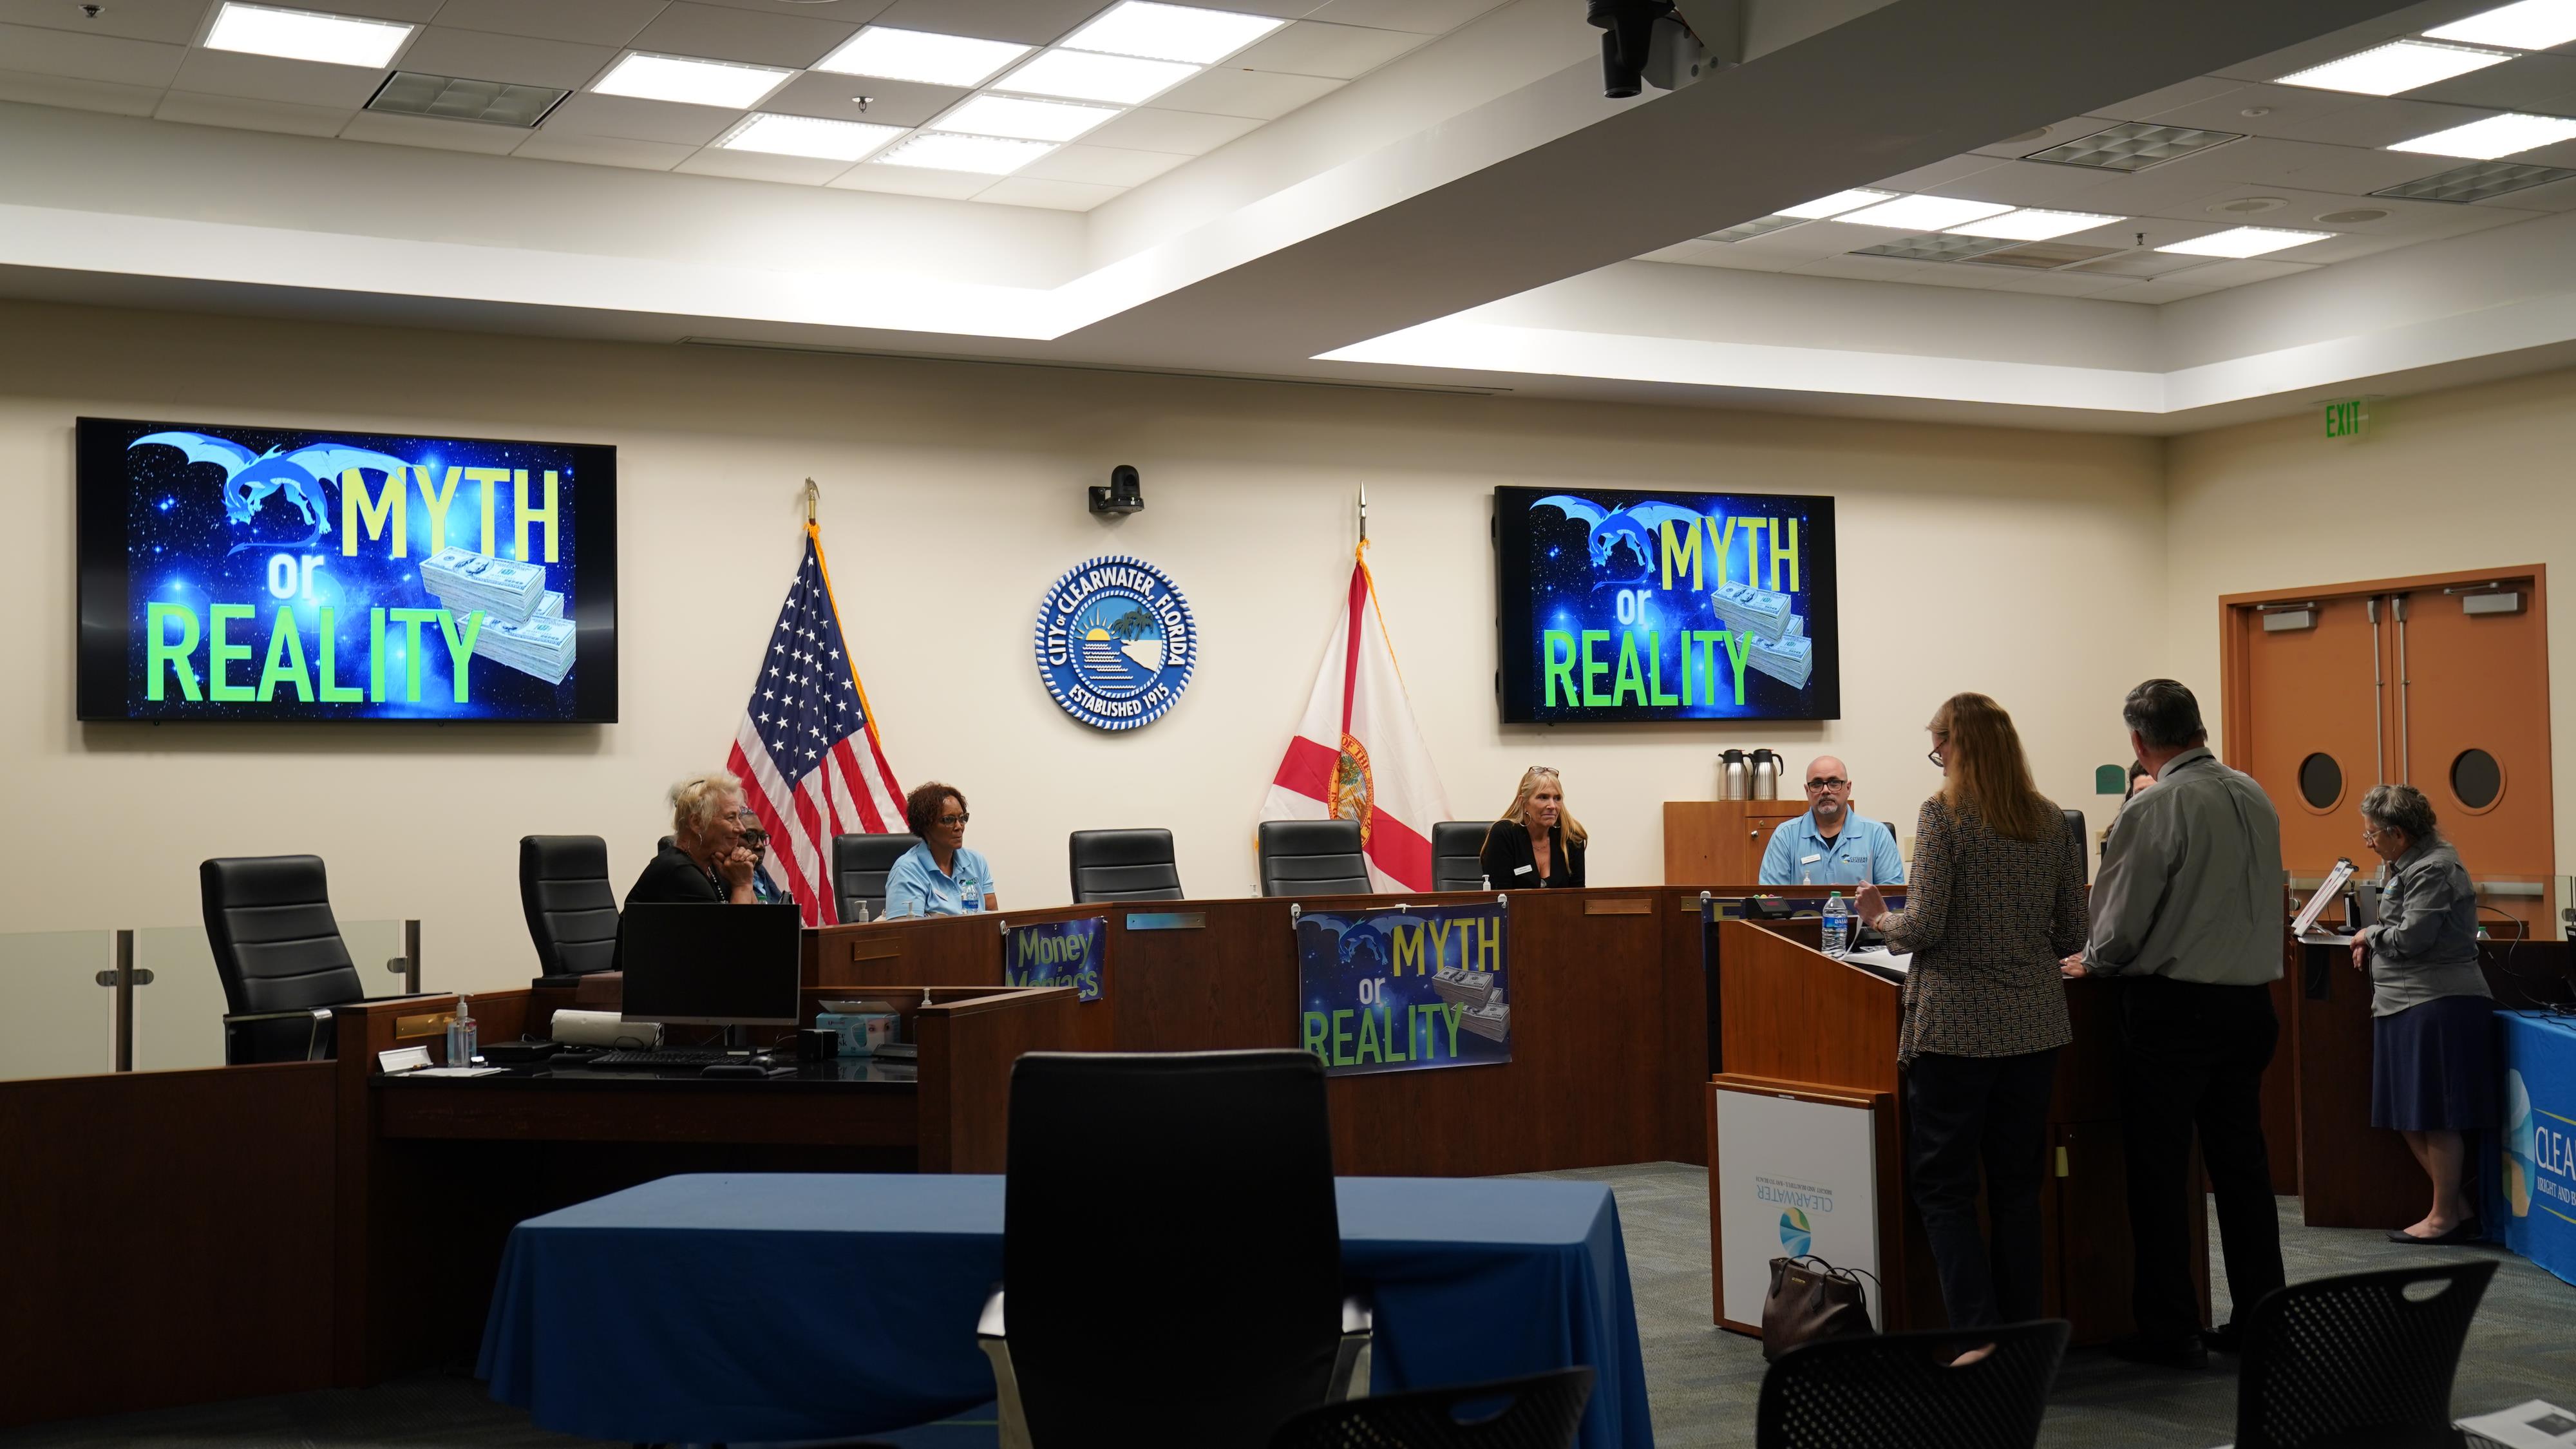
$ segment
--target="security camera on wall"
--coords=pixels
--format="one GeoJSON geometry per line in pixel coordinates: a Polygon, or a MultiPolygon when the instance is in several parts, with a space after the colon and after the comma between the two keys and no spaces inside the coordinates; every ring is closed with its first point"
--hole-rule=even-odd
{"type": "Polygon", "coordinates": [[[1094,486],[1089,489],[1089,511],[1095,515],[1124,515],[1142,511],[1145,505],[1141,495],[1141,481],[1139,471],[1132,465],[1118,465],[1112,470],[1110,483],[1106,487],[1094,486]]]}
{"type": "Polygon", "coordinates": [[[1587,0],[1587,20],[1603,32],[1604,95],[1614,99],[1637,96],[1645,85],[1668,91],[1688,86],[1712,70],[1740,61],[1740,0],[1587,0]]]}

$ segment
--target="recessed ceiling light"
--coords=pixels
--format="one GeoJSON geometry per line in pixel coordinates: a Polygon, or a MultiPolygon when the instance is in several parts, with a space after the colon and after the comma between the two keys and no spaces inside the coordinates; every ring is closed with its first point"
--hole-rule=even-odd
{"type": "Polygon", "coordinates": [[[1122,113],[1118,108],[980,94],[967,99],[932,123],[929,129],[986,136],[1053,142],[1069,141],[1122,113]]]}
{"type": "Polygon", "coordinates": [[[1833,217],[1873,203],[1893,199],[1897,193],[1872,189],[1860,188],[1841,191],[1798,205],[1784,208],[1777,214],[1802,219],[1817,219],[1833,217]]]}
{"type": "Polygon", "coordinates": [[[2394,95],[2516,58],[2511,52],[2404,39],[2396,41],[2277,78],[2279,84],[2379,96],[2394,95]]]}
{"type": "Polygon", "coordinates": [[[2576,0],[2522,0],[2424,32],[2433,38],[2512,47],[2527,50],[2546,50],[2576,39],[2576,0]]]}
{"type": "Polygon", "coordinates": [[[794,72],[787,70],[700,59],[631,52],[590,88],[596,93],[745,110],[766,96],[794,72]]]}
{"type": "Polygon", "coordinates": [[[1143,102],[1200,71],[1198,65],[1068,50],[1051,50],[1040,55],[994,84],[996,89],[1054,97],[1131,104],[1143,102]]]}
{"type": "Polygon", "coordinates": [[[205,42],[206,48],[300,60],[374,68],[385,67],[416,28],[407,24],[238,3],[226,0],[205,42]]]}
{"type": "Polygon", "coordinates": [[[1158,3],[1154,0],[1124,0],[1060,42],[1067,48],[1163,60],[1206,64],[1223,58],[1288,23],[1276,17],[1158,3]]]}
{"type": "Polygon", "coordinates": [[[2492,160],[2576,137],[2576,119],[2512,113],[2492,117],[2388,146],[2391,151],[2450,156],[2474,160],[2492,160]]]}
{"type": "Polygon", "coordinates": [[[2270,228],[2238,227],[2197,238],[2156,248],[2160,253],[2235,258],[2248,258],[2329,238],[2335,234],[2270,228]]]}
{"type": "Polygon", "coordinates": [[[746,119],[716,143],[722,148],[772,154],[854,162],[861,160],[904,133],[904,127],[761,112],[746,119]]]}
{"type": "Polygon", "coordinates": [[[2027,241],[2040,241],[2125,220],[2121,216],[2077,213],[2038,209],[2021,209],[1976,221],[1970,228],[1976,235],[2027,241]]]}
{"type": "Polygon", "coordinates": [[[2242,134],[2139,122],[2121,124],[2026,155],[2026,160],[2128,172],[2134,172],[2242,138],[2242,134]]]}
{"type": "Polygon", "coordinates": [[[1955,228],[2014,209],[2006,205],[1920,194],[1903,196],[1836,218],[1847,223],[1926,232],[1955,228]]]}
{"type": "Polygon", "coordinates": [[[869,164],[885,164],[997,175],[1007,175],[1057,148],[1050,143],[923,131],[877,154],[869,164]]]}
{"type": "Polygon", "coordinates": [[[973,88],[1007,65],[1030,52],[1034,46],[880,26],[867,26],[813,66],[815,70],[973,88]]]}
{"type": "Polygon", "coordinates": [[[2376,196],[2465,204],[2576,176],[2576,170],[2506,162],[2473,162],[2444,172],[2373,191],[2376,196]]]}
{"type": "Polygon", "coordinates": [[[1807,219],[1783,214],[1773,214],[1707,234],[1705,240],[1732,244],[1800,225],[1807,219]]]}

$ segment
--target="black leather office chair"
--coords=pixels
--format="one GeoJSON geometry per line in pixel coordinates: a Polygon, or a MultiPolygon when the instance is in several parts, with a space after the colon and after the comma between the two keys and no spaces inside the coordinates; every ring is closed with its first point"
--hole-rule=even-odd
{"type": "Polygon", "coordinates": [[[2331,1446],[2369,1445],[2376,1449],[2447,1449],[2464,1442],[2449,1417],[2453,1385],[2466,1333],[2497,1265],[2492,1258],[2320,1278],[2274,1290],[2238,1319],[2242,1346],[2235,1444],[2241,1449],[2327,1449],[2331,1446]]]}
{"type": "Polygon", "coordinates": [[[2087,854],[2087,831],[2085,813],[2078,809],[2062,808],[2061,812],[2065,820],[2074,863],[2079,880],[2086,878],[2087,854]]]}
{"type": "Polygon", "coordinates": [[[1481,850],[1493,823],[1488,821],[1448,821],[1434,823],[1431,839],[1435,891],[1475,891],[1484,888],[1481,850]]]}
{"type": "Polygon", "coordinates": [[[618,926],[618,898],[609,876],[606,847],[600,836],[527,836],[520,841],[519,879],[523,911],[541,967],[535,985],[574,986],[582,976],[615,969],[618,926]]]}
{"type": "Polygon", "coordinates": [[[837,919],[846,922],[855,918],[854,905],[864,902],[871,920],[884,915],[887,877],[894,863],[921,841],[912,834],[854,834],[835,835],[833,845],[833,873],[838,909],[837,919]]]}
{"type": "Polygon", "coordinates": [[[1271,1442],[1270,1449],[1573,1449],[1596,1377],[1593,1368],[1581,1366],[1499,1381],[1443,1387],[1351,1400],[1306,1411],[1288,1421],[1271,1442]]]}
{"type": "Polygon", "coordinates": [[[1345,1396],[1367,1333],[1366,1310],[1342,1294],[1339,1232],[1323,1066],[1312,1054],[1291,1049],[1157,1054],[1029,1052],[1014,1064],[1010,1091],[1002,1287],[987,1302],[977,1336],[994,1365],[1006,1445],[1120,1445],[1124,1449],[1260,1449],[1292,1414],[1345,1396]],[[1151,1370],[1103,1372],[1108,1361],[1151,1370]]]}
{"type": "Polygon", "coordinates": [[[1372,893],[1359,822],[1352,819],[1261,821],[1257,837],[1261,892],[1264,897],[1363,894],[1372,893]]]}
{"type": "Polygon", "coordinates": [[[1969,1330],[1936,1330],[1835,1338],[1812,1342],[1783,1354],[1767,1370],[1759,1392],[1754,1442],[1758,1449],[2027,1449],[2036,1442],[2048,1394],[2071,1329],[2062,1319],[1969,1330]],[[1988,1343],[1994,1350],[1980,1361],[1953,1366],[1959,1354],[1988,1343]]]}
{"type": "Polygon", "coordinates": [[[1173,837],[1169,830],[1153,828],[1078,830],[1068,838],[1073,902],[1077,903],[1184,899],[1176,864],[1173,837]]]}
{"type": "Polygon", "coordinates": [[[206,859],[200,868],[203,920],[229,1009],[223,1020],[226,1064],[330,1059],[336,1047],[330,1007],[364,999],[365,992],[329,905],[324,862],[315,855],[206,859]]]}

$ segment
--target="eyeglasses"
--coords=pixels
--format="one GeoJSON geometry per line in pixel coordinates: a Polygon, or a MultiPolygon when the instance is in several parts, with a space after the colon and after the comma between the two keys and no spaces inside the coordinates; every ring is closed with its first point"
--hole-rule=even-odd
{"type": "Polygon", "coordinates": [[[1840,777],[1809,778],[1805,783],[1807,790],[1817,791],[1848,787],[1851,781],[1840,777]]]}
{"type": "Polygon", "coordinates": [[[950,815],[944,815],[937,817],[936,823],[942,826],[962,826],[968,823],[971,817],[966,812],[950,815]]]}

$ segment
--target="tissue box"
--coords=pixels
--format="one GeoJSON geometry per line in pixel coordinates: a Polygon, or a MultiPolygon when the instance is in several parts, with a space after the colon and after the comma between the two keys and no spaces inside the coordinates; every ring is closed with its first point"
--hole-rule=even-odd
{"type": "Polygon", "coordinates": [[[872,1055],[876,1047],[895,1040],[900,1017],[894,1013],[826,1013],[817,1014],[815,1029],[833,1031],[839,1038],[839,1055],[863,1057],[872,1055]]]}

